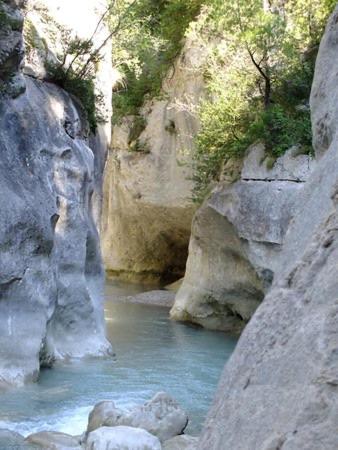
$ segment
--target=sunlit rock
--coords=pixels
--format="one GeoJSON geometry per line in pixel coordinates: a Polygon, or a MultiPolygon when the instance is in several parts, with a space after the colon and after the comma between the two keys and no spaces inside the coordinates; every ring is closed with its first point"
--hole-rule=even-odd
{"type": "Polygon", "coordinates": [[[220,183],[194,216],[186,273],[182,285],[178,291],[171,314],[172,319],[194,322],[208,328],[239,332],[251,317],[271,285],[275,273],[278,269],[278,260],[288,226],[296,211],[295,201],[313,169],[314,163],[308,155],[299,155],[296,148],[290,150],[283,156],[276,160],[271,168],[267,168],[267,156],[261,144],[250,147],[244,160],[241,179],[233,183],[226,182],[220,183]]]}
{"type": "Polygon", "coordinates": [[[118,426],[116,427],[101,427],[89,434],[85,447],[86,450],[161,450],[161,444],[158,438],[152,435],[145,430],[126,426],[118,426]]]}

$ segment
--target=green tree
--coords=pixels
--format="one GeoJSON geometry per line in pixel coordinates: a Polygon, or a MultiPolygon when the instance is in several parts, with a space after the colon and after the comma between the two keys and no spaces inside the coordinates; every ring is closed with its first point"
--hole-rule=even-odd
{"type": "Polygon", "coordinates": [[[225,159],[236,156],[241,157],[248,146],[258,140],[263,141],[268,152],[274,157],[278,156],[293,145],[298,145],[306,152],[311,151],[311,125],[308,101],[313,75],[316,52],[326,21],[334,6],[334,2],[330,0],[282,0],[214,0],[206,24],[206,33],[212,33],[216,39],[224,39],[227,47],[227,56],[223,60],[212,55],[209,63],[212,68],[208,73],[208,86],[211,96],[200,107],[201,130],[197,138],[197,148],[194,160],[195,200],[201,200],[205,194],[211,181],[219,179],[225,159]],[[213,123],[213,117],[217,118],[217,124],[213,123]]]}

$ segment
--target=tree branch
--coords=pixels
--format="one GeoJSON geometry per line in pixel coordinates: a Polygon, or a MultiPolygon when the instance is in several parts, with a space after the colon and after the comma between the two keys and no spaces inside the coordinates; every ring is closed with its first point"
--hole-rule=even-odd
{"type": "Polygon", "coordinates": [[[123,15],[118,17],[118,22],[114,29],[106,38],[99,47],[92,52],[83,67],[79,72],[78,74],[77,74],[80,78],[84,76],[90,63],[98,56],[100,52],[105,46],[112,37],[113,36],[118,32],[121,27],[122,21],[126,16],[131,8],[136,4],[137,0],[134,0],[128,7],[124,14],[123,15]]]}

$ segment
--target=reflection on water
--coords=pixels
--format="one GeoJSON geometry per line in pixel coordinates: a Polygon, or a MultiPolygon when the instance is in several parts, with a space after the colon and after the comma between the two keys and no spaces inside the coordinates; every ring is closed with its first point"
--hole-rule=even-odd
{"type": "MultiPolygon", "coordinates": [[[[39,383],[5,393],[0,395],[0,428],[14,429],[26,435],[32,432],[45,429],[67,432],[71,434],[80,434],[86,427],[87,414],[95,403],[104,399],[114,400],[119,407],[129,407],[152,397],[156,392],[163,390],[175,397],[188,412],[191,419],[189,433],[198,433],[210,404],[222,367],[231,354],[236,342],[236,338],[168,321],[168,309],[139,305],[116,304],[111,299],[116,290],[110,285],[107,293],[106,312],[108,337],[113,343],[117,360],[92,360],[59,365],[52,370],[43,370],[39,383]]],[[[120,285],[121,295],[125,294],[124,289],[120,285]]]]}

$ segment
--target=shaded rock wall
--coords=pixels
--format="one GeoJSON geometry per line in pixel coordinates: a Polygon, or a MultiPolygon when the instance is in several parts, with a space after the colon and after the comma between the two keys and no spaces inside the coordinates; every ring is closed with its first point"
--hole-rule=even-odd
{"type": "Polygon", "coordinates": [[[311,171],[313,163],[307,155],[298,155],[296,148],[291,149],[282,157],[277,160],[272,168],[268,169],[263,145],[256,145],[249,149],[243,164],[240,180],[232,184],[226,183],[219,184],[194,217],[186,273],[183,283],[177,294],[171,317],[177,320],[194,322],[208,328],[229,331],[240,331],[253,314],[271,285],[287,228],[296,211],[295,201],[311,171]]]}
{"type": "MultiPolygon", "coordinates": [[[[89,145],[89,131],[81,106],[64,91],[52,84],[29,77],[23,78],[20,72],[22,56],[22,41],[17,34],[21,30],[22,23],[17,21],[7,29],[6,34],[0,36],[1,68],[5,64],[11,70],[2,71],[0,107],[0,313],[0,387],[12,384],[19,384],[37,379],[40,365],[50,365],[56,359],[90,356],[108,355],[111,347],[105,339],[102,298],[103,272],[98,234],[94,220],[93,198],[97,184],[95,177],[95,156],[89,145]]],[[[15,2],[6,2],[6,14],[20,18],[15,2]]]]}
{"type": "Polygon", "coordinates": [[[338,227],[337,190],[338,182],[337,113],[334,99],[337,94],[336,76],[337,72],[337,58],[338,8],[330,19],[320,48],[311,98],[315,148],[320,158],[316,168],[297,199],[296,214],[287,232],[273,286],[244,331],[233,355],[226,366],[199,445],[200,449],[230,450],[235,448],[253,450],[281,449],[334,450],[338,445],[338,436],[336,425],[338,419],[337,392],[338,361],[337,356],[337,295],[338,227]]]}

